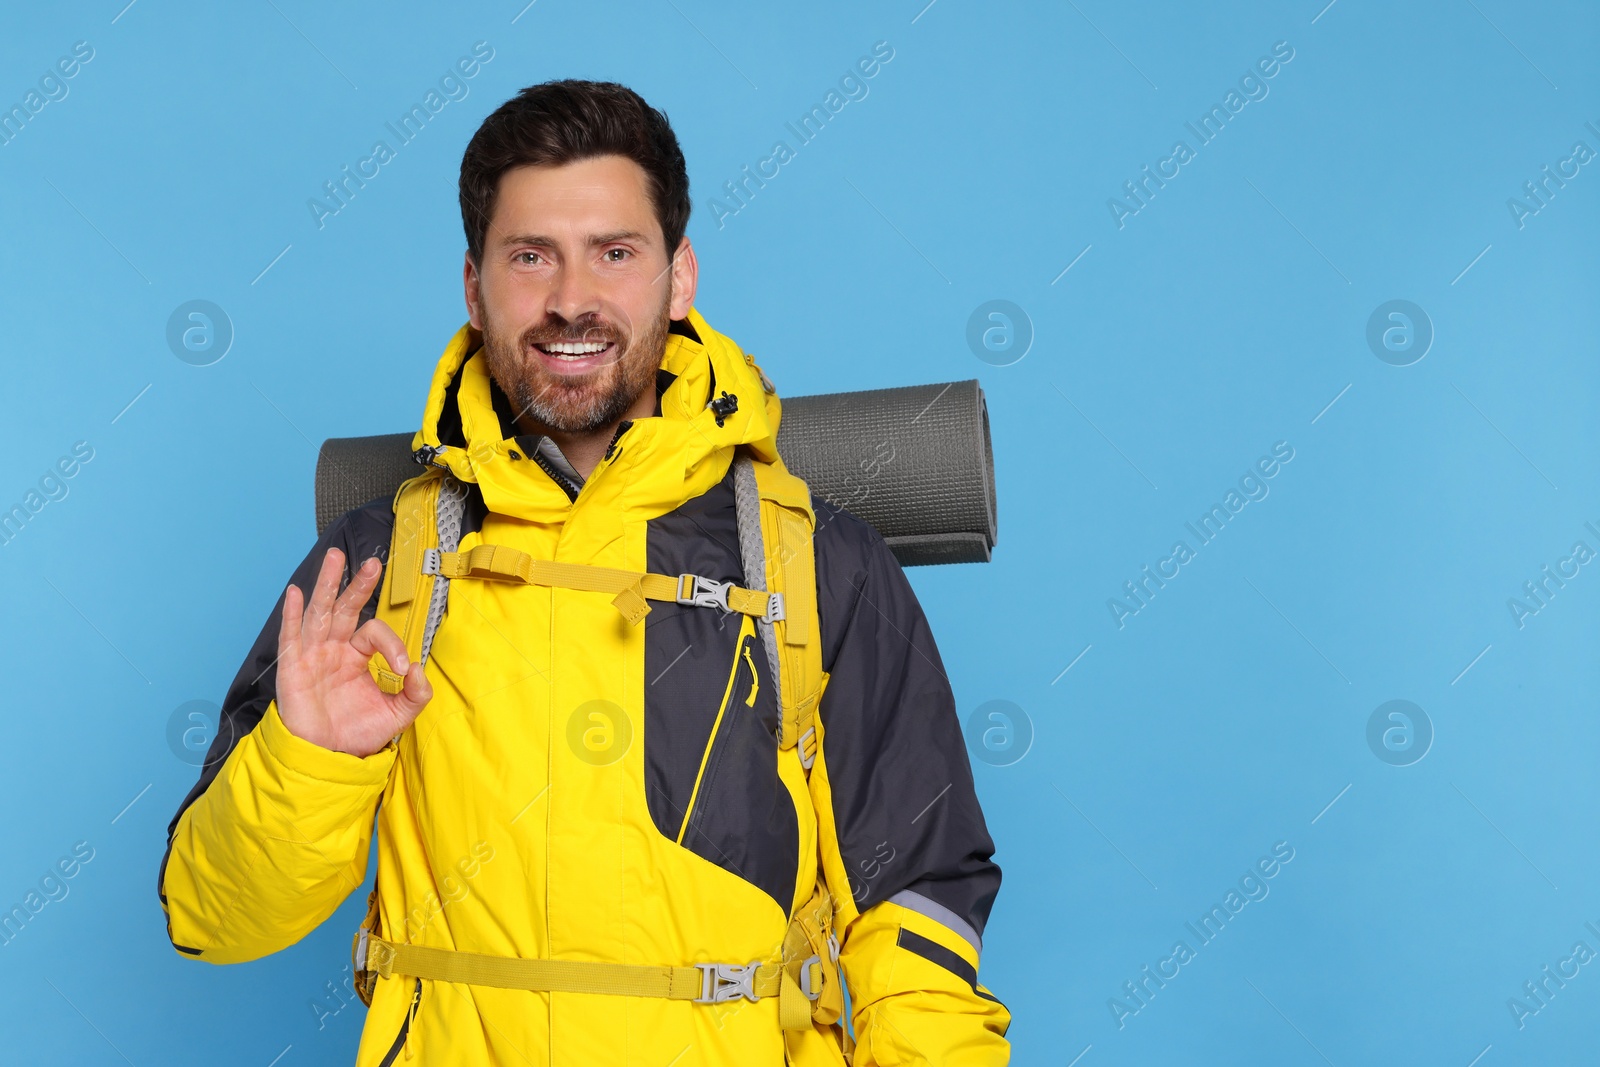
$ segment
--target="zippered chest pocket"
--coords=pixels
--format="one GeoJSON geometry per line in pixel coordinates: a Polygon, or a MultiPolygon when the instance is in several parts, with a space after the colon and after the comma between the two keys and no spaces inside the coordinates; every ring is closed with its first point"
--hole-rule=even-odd
{"type": "Polygon", "coordinates": [[[756,657],[764,654],[751,616],[742,616],[725,687],[703,751],[689,800],[676,837],[677,843],[683,844],[692,827],[698,828],[704,824],[707,812],[711,809],[720,765],[731,753],[744,747],[740,742],[748,737],[751,729],[761,730],[755,708],[762,687],[756,657]]]}
{"type": "Polygon", "coordinates": [[[753,618],[734,614],[718,617],[708,609],[695,608],[678,615],[662,611],[653,631],[648,631],[644,741],[646,806],[664,844],[675,845],[734,875],[769,895],[786,914],[792,906],[799,869],[801,835],[797,805],[780,771],[778,736],[780,716],[771,660],[753,618]]]}

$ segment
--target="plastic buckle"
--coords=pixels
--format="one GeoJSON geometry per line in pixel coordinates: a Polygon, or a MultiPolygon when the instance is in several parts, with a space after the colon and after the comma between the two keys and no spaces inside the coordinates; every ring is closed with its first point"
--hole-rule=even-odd
{"type": "Polygon", "coordinates": [[[836,963],[838,961],[840,952],[840,945],[834,932],[831,929],[828,934],[828,945],[832,961],[836,963]]]}
{"type": "Polygon", "coordinates": [[[732,582],[719,582],[697,575],[685,573],[679,575],[676,596],[676,603],[687,606],[716,607],[727,613],[732,611],[728,603],[728,595],[733,586],[732,582]]]}
{"type": "Polygon", "coordinates": [[[421,570],[421,574],[434,575],[440,575],[442,560],[440,548],[429,548],[424,550],[421,570]]]}
{"type": "Polygon", "coordinates": [[[802,766],[808,772],[814,764],[817,753],[814,742],[809,757],[806,753],[807,739],[815,736],[815,726],[813,725],[802,734],[798,741],[797,746],[802,766]]]}
{"type": "Polygon", "coordinates": [[[724,1003],[742,996],[754,1003],[759,999],[752,988],[759,961],[753,961],[746,965],[719,963],[696,963],[702,974],[701,995],[694,999],[696,1003],[724,1003]]]}
{"type": "Polygon", "coordinates": [[[821,955],[814,954],[801,963],[800,974],[800,987],[804,995],[810,1000],[815,1001],[820,997],[821,991],[820,987],[814,989],[811,980],[813,966],[821,968],[821,955]]]}
{"type": "Polygon", "coordinates": [[[364,926],[358,929],[355,954],[358,970],[367,971],[367,956],[369,937],[369,932],[364,926]]]}
{"type": "Polygon", "coordinates": [[[782,621],[786,618],[784,600],[784,595],[780,593],[769,593],[767,610],[762,617],[762,621],[770,624],[778,621],[782,621]]]}

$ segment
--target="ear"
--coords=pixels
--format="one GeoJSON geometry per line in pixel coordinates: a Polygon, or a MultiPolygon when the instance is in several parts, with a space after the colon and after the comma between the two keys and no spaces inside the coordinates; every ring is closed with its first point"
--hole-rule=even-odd
{"type": "Polygon", "coordinates": [[[669,311],[670,319],[677,320],[685,318],[695,296],[698,276],[698,267],[693,247],[686,234],[681,240],[671,266],[672,280],[672,298],[669,311]]]}
{"type": "Polygon", "coordinates": [[[479,274],[469,251],[464,258],[463,280],[465,300],[471,325],[481,332],[483,328],[480,294],[479,274]]]}

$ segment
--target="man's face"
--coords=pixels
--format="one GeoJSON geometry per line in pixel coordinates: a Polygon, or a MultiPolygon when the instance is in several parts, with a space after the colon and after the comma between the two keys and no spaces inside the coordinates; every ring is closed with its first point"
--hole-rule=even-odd
{"type": "Polygon", "coordinates": [[[528,417],[542,428],[573,434],[598,432],[631,413],[652,384],[664,350],[670,320],[685,316],[694,296],[697,269],[686,237],[676,258],[669,261],[642,167],[622,156],[608,155],[557,166],[522,166],[504,173],[478,268],[467,258],[463,277],[472,324],[481,331],[490,375],[513,402],[520,421],[528,417]]]}

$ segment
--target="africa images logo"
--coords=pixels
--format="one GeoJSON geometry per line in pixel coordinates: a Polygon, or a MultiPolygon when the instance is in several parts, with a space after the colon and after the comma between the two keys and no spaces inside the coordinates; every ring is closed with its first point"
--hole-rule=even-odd
{"type": "Polygon", "coordinates": [[[870,55],[861,57],[838,78],[837,89],[829,87],[820,104],[814,104],[795,120],[784,124],[787,132],[793,135],[795,143],[792,147],[787,139],[776,140],[766,156],[757,161],[753,172],[749,164],[742,165],[739,177],[722,183],[726,201],[713,196],[706,202],[719,231],[725,227],[727,219],[739,214],[766,184],[780,175],[783,167],[798,157],[799,148],[809,145],[849,103],[865,100],[870,92],[869,82],[895,57],[895,50],[887,40],[874,42],[870,55]]]}
{"type": "Polygon", "coordinates": [[[395,140],[392,147],[386,139],[375,140],[368,155],[358,160],[353,173],[349,164],[344,164],[336,180],[325,181],[323,187],[326,198],[312,197],[307,200],[307,207],[318,229],[325,228],[326,220],[342,212],[370,180],[381,174],[381,168],[397,158],[398,150],[411,143],[448,104],[465,100],[471,91],[468,82],[495,58],[495,49],[485,40],[474,43],[470,56],[462,56],[438,78],[437,88],[430,86],[419,102],[415,102],[393,122],[386,122],[385,127],[395,140]]]}
{"type": "Polygon", "coordinates": [[[1195,121],[1185,122],[1186,129],[1194,136],[1196,144],[1192,146],[1184,139],[1176,140],[1167,156],[1156,161],[1154,169],[1148,164],[1142,166],[1140,176],[1123,183],[1124,198],[1109,197],[1106,206],[1118,230],[1125,228],[1127,219],[1140,213],[1166,184],[1180,175],[1183,167],[1198,157],[1198,150],[1217,138],[1232,119],[1243,111],[1249,103],[1263,101],[1270,92],[1269,82],[1295,57],[1295,51],[1288,41],[1274,42],[1270,56],[1262,56],[1239,79],[1237,89],[1230,88],[1220,103],[1214,104],[1195,121]]]}
{"type": "Polygon", "coordinates": [[[1296,851],[1288,841],[1281,840],[1274,843],[1270,855],[1263,855],[1238,878],[1235,886],[1230,886],[1220,902],[1214,903],[1195,920],[1184,924],[1188,937],[1176,940],[1167,955],[1157,960],[1153,967],[1147,963],[1134,978],[1124,982],[1121,994],[1108,998],[1107,1007],[1118,1029],[1125,1029],[1127,1019],[1139,1014],[1151,1004],[1158,992],[1182,973],[1182,969],[1198,958],[1199,950],[1214,941],[1249,904],[1264,901],[1271,892],[1270,882],[1294,859],[1296,851]]]}
{"type": "Polygon", "coordinates": [[[1192,546],[1186,538],[1174,542],[1168,554],[1153,565],[1145,564],[1136,579],[1123,582],[1124,596],[1108,597],[1106,605],[1118,630],[1124,629],[1128,618],[1138,615],[1170,581],[1178,577],[1183,567],[1198,557],[1198,552],[1218,537],[1229,522],[1246,508],[1248,503],[1265,500],[1270,493],[1269,480],[1275,477],[1295,457],[1295,449],[1286,441],[1277,441],[1269,455],[1263,455],[1237,480],[1237,488],[1231,487],[1224,493],[1222,499],[1185,526],[1196,542],[1192,546]]]}

